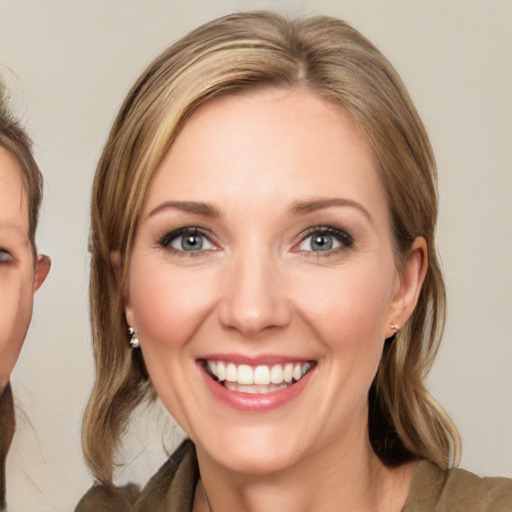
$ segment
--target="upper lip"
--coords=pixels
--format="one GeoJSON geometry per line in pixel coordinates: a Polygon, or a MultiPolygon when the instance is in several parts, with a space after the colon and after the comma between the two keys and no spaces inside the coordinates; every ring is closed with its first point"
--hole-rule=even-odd
{"type": "Polygon", "coordinates": [[[222,361],[229,362],[239,365],[243,364],[251,366],[268,365],[291,363],[305,363],[311,361],[313,363],[314,359],[306,357],[275,354],[264,354],[256,356],[251,356],[239,354],[227,353],[215,353],[202,356],[198,360],[222,361]]]}

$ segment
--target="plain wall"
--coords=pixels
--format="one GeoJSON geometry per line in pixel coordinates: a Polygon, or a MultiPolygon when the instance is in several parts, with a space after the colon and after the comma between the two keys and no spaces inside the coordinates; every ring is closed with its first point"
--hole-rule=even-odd
{"type": "MultiPolygon", "coordinates": [[[[45,176],[46,187],[38,244],[54,260],[49,280],[37,294],[33,322],[12,380],[20,407],[18,429],[8,462],[8,499],[11,511],[70,511],[92,482],[80,455],[80,420],[93,378],[87,294],[88,257],[87,252],[89,191],[95,166],[113,119],[129,87],[147,64],[170,43],[203,22],[227,12],[268,7],[289,15],[323,13],[345,18],[377,44],[398,69],[428,129],[438,162],[440,187],[439,247],[448,287],[448,318],[444,340],[429,380],[430,387],[460,428],[464,444],[462,466],[481,474],[499,474],[512,477],[512,200],[512,2],[495,0],[432,0],[425,2],[390,0],[318,0],[314,1],[200,0],[110,0],[102,1],[0,0],[0,71],[12,93],[18,111],[35,142],[35,153],[45,176]]],[[[133,462],[119,474],[119,481],[135,480],[142,484],[166,457],[161,444],[171,446],[174,436],[169,430],[163,443],[160,433],[164,419],[160,416],[156,427],[147,417],[156,415],[148,410],[127,440],[126,459],[133,462]]]]}

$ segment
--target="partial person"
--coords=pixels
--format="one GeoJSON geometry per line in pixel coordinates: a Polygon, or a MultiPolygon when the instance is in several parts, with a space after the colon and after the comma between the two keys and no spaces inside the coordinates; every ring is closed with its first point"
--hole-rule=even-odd
{"type": "Polygon", "coordinates": [[[44,281],[50,269],[50,258],[37,252],[35,238],[43,189],[43,178],[31,150],[32,143],[23,128],[10,112],[6,92],[0,81],[0,294],[1,298],[0,307],[0,510],[4,510],[6,503],[5,463],[15,430],[15,418],[13,397],[10,382],[10,376],[20,352],[31,320],[34,294],[44,281]]]}
{"type": "Polygon", "coordinates": [[[147,68],[129,93],[115,121],[96,171],[91,208],[91,271],[90,294],[96,378],[83,423],[84,455],[97,483],[80,501],[77,512],[98,510],[170,512],[367,511],[511,511],[512,481],[504,478],[483,479],[457,468],[462,446],[454,423],[427,390],[424,380],[438,348],[445,318],[445,290],[434,239],[438,206],[435,161],[426,131],[399,76],[379,50],[348,23],[325,16],[290,21],[272,12],[232,14],[203,25],[170,47],[147,68]],[[188,437],[143,489],[114,487],[113,471],[131,413],[140,404],[157,396],[188,437]]]}

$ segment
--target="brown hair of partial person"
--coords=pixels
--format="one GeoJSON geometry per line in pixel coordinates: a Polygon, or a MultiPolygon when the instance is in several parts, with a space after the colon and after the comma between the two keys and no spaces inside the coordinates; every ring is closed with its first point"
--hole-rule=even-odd
{"type": "MultiPolygon", "coordinates": [[[[43,178],[38,166],[32,154],[32,142],[20,124],[13,116],[9,108],[7,95],[3,85],[0,80],[0,146],[5,149],[18,161],[27,195],[29,230],[29,236],[34,252],[34,258],[36,253],[35,236],[42,197],[43,185],[43,178]]],[[[10,383],[1,391],[0,400],[0,509],[5,506],[5,462],[15,429],[15,417],[12,393],[10,383]]]]}
{"type": "Polygon", "coordinates": [[[3,390],[0,390],[0,510],[5,509],[5,463],[10,446],[14,435],[15,427],[15,423],[14,406],[12,392],[9,382],[3,390]]]}
{"type": "Polygon", "coordinates": [[[427,458],[443,468],[458,460],[460,449],[458,432],[451,420],[427,390],[423,382],[438,348],[445,318],[445,289],[436,253],[434,237],[437,214],[437,198],[435,161],[425,129],[402,82],[388,60],[364,37],[345,22],[327,16],[291,21],[270,12],[236,13],[213,21],[195,30],[164,51],[146,70],[131,89],[114,123],[97,168],[92,194],[90,246],[91,256],[90,300],[96,377],[83,422],[83,447],[87,462],[97,480],[110,483],[120,440],[134,407],[154,395],[140,351],[130,351],[122,298],[138,219],[149,182],[180,130],[198,106],[216,97],[264,88],[301,88],[343,107],[364,133],[376,156],[388,205],[397,267],[417,236],[425,237],[428,247],[428,269],[417,307],[406,325],[386,344],[378,372],[369,394],[369,433],[374,450],[386,464],[397,465],[413,458],[427,458]],[[120,254],[121,270],[116,273],[112,260],[113,252],[120,254]]]}
{"type": "Polygon", "coordinates": [[[0,146],[7,150],[17,161],[20,167],[27,197],[28,210],[29,214],[29,237],[35,252],[35,236],[39,215],[43,191],[43,178],[39,168],[32,154],[32,142],[26,132],[22,127],[18,120],[14,118],[9,108],[7,96],[3,85],[0,81],[0,146]]]}

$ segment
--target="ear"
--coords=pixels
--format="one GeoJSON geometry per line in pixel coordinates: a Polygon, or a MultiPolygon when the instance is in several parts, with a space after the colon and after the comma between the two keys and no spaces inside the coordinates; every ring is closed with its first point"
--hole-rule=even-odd
{"type": "Polygon", "coordinates": [[[397,331],[389,325],[403,326],[412,314],[416,306],[425,277],[428,265],[427,245],[424,237],[417,237],[412,244],[410,250],[405,256],[404,261],[401,267],[398,271],[398,279],[394,295],[388,311],[387,319],[388,323],[386,327],[386,338],[390,337],[397,331]]]}
{"type": "Polygon", "coordinates": [[[119,251],[112,251],[110,254],[110,258],[114,271],[118,286],[123,286],[121,290],[125,312],[125,316],[128,324],[128,326],[135,328],[134,317],[130,299],[129,286],[128,282],[123,283],[122,275],[123,273],[122,268],[122,264],[121,255],[119,251]]]}
{"type": "Polygon", "coordinates": [[[51,260],[49,256],[42,254],[37,254],[34,282],[33,285],[33,291],[35,292],[39,289],[46,279],[51,267],[51,260]]]}

